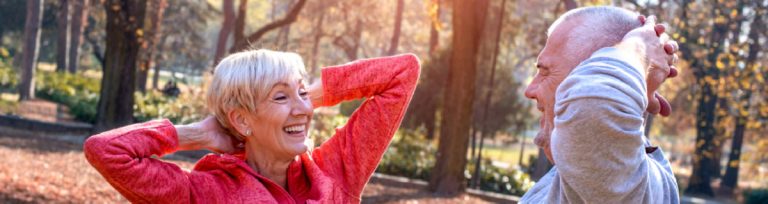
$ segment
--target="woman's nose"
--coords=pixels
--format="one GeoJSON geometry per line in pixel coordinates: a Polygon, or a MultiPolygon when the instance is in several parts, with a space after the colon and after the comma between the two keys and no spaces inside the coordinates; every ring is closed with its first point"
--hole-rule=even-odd
{"type": "Polygon", "coordinates": [[[291,112],[291,114],[297,116],[307,115],[312,112],[311,102],[308,100],[294,100],[293,105],[291,112]]]}

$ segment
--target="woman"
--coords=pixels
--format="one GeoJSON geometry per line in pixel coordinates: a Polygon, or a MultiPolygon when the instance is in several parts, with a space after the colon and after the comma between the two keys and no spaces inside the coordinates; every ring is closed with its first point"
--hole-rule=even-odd
{"type": "Polygon", "coordinates": [[[93,136],[86,141],[84,147],[86,158],[106,179],[115,188],[130,201],[142,203],[359,203],[363,188],[374,171],[401,121],[413,94],[420,71],[418,59],[412,54],[363,60],[323,69],[320,81],[305,89],[305,70],[301,59],[297,54],[260,50],[233,54],[224,59],[216,68],[211,86],[208,91],[208,107],[214,116],[190,125],[173,125],[167,120],[152,121],[123,127],[93,136]],[[325,143],[309,152],[307,131],[312,117],[312,107],[333,106],[345,100],[368,98],[349,119],[346,125],[325,143]],[[207,149],[224,154],[210,154],[202,158],[189,173],[175,165],[153,158],[177,151],[192,149],[207,149]]]}

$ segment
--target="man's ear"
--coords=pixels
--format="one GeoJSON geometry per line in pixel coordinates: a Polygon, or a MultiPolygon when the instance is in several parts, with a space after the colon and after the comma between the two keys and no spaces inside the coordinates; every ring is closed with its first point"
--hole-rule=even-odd
{"type": "Polygon", "coordinates": [[[243,136],[247,136],[246,132],[251,131],[253,130],[248,130],[249,128],[246,118],[242,111],[238,110],[240,109],[234,109],[236,110],[232,110],[227,113],[227,118],[232,126],[238,134],[243,136]]]}

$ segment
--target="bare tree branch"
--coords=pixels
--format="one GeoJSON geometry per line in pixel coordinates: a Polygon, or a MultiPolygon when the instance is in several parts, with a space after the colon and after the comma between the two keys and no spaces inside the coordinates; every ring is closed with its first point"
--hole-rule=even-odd
{"type": "Polygon", "coordinates": [[[268,24],[260,28],[255,32],[244,39],[235,42],[233,46],[230,50],[230,53],[232,53],[246,49],[247,49],[250,43],[258,41],[262,36],[268,32],[286,25],[293,23],[297,19],[298,15],[308,0],[299,0],[291,9],[285,17],[281,19],[268,24]]]}

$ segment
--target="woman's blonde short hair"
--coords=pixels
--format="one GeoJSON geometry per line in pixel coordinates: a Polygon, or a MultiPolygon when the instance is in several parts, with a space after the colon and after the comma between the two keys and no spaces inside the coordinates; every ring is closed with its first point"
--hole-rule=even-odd
{"type": "Polygon", "coordinates": [[[307,74],[302,59],[297,53],[281,52],[261,49],[240,52],[232,54],[224,58],[216,67],[213,74],[213,79],[207,93],[207,105],[209,109],[215,116],[222,126],[231,133],[241,135],[233,129],[233,125],[228,118],[228,112],[235,110],[243,110],[254,113],[258,111],[256,108],[259,101],[266,97],[269,92],[274,85],[279,82],[287,82],[293,79],[297,76],[304,78],[307,74]]]}

